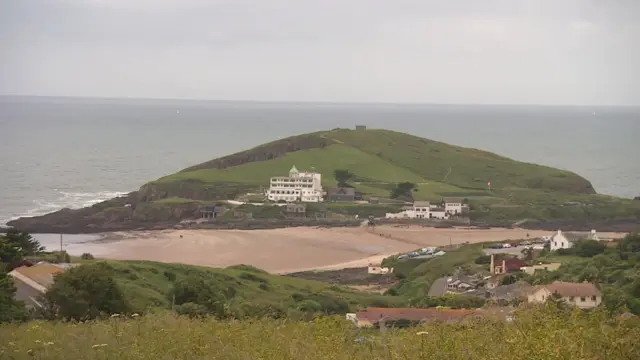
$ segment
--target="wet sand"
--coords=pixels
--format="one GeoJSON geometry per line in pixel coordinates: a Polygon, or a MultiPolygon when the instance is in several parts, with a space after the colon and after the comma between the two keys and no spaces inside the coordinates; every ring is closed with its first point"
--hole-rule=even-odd
{"type": "MultiPolygon", "coordinates": [[[[384,257],[428,246],[442,246],[453,244],[525,239],[528,233],[531,238],[553,235],[551,232],[500,228],[483,230],[450,228],[445,229],[427,228],[415,226],[404,228],[389,226],[377,226],[374,232],[365,228],[317,228],[303,227],[263,230],[171,230],[109,233],[99,242],[102,258],[127,260],[147,260],[217,267],[223,267],[240,264],[252,265],[273,273],[285,273],[317,269],[324,270],[366,266],[370,263],[380,262],[384,257]]],[[[601,238],[622,236],[625,234],[599,233],[601,238]]]]}

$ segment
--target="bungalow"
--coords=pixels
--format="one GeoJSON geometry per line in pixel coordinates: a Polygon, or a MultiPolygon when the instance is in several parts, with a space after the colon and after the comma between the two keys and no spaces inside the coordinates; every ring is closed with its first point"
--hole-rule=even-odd
{"type": "Polygon", "coordinates": [[[477,317],[481,315],[480,310],[456,309],[448,309],[428,308],[424,309],[416,308],[388,308],[368,307],[365,311],[361,311],[354,314],[347,314],[346,318],[354,322],[357,327],[372,327],[386,322],[403,321],[419,323],[424,322],[432,322],[459,323],[467,319],[477,317]]]}
{"type": "Polygon", "coordinates": [[[38,299],[46,292],[47,288],[53,284],[55,276],[63,272],[74,265],[68,264],[53,264],[45,262],[40,262],[32,266],[21,266],[11,271],[8,275],[12,277],[16,290],[15,298],[20,301],[24,302],[27,308],[43,307],[38,299]]]}
{"type": "Polygon", "coordinates": [[[287,203],[285,207],[285,211],[287,215],[287,216],[300,217],[304,217],[306,212],[306,204],[302,203],[287,203]]]}
{"type": "Polygon", "coordinates": [[[587,309],[597,307],[602,301],[602,296],[600,290],[593,284],[585,282],[581,283],[573,283],[557,281],[551,284],[538,286],[532,289],[528,296],[528,303],[540,303],[544,302],[550,298],[555,294],[561,297],[567,303],[582,309],[587,309]]]}
{"type": "Polygon", "coordinates": [[[223,206],[215,205],[208,205],[201,207],[199,211],[202,219],[207,219],[207,220],[216,218],[223,215],[227,209],[223,206]]]}

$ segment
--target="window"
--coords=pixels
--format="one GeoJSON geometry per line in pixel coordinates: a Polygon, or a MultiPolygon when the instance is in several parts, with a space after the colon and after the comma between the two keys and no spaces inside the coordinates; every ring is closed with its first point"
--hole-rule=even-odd
{"type": "Polygon", "coordinates": [[[585,302],[586,300],[586,298],[585,297],[581,297],[580,300],[580,302],[585,302]]]}
{"type": "Polygon", "coordinates": [[[572,302],[574,302],[575,298],[576,297],[572,296],[568,299],[572,302]]]}
{"type": "Polygon", "coordinates": [[[592,296],[591,299],[591,300],[595,302],[596,300],[597,302],[597,297],[596,296],[592,296]]]}

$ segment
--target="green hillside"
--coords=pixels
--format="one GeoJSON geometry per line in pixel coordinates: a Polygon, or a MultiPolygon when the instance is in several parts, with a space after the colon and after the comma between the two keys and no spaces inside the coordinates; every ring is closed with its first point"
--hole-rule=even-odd
{"type": "Polygon", "coordinates": [[[179,201],[234,199],[250,192],[258,192],[268,187],[270,177],[286,174],[294,164],[298,169],[321,172],[324,186],[328,188],[337,186],[332,172],[344,168],[355,175],[348,183],[367,196],[389,197],[391,190],[399,183],[405,181],[415,183],[418,190],[413,194],[415,200],[439,201],[442,197],[451,196],[465,197],[471,205],[473,218],[477,220],[506,221],[527,219],[538,220],[598,220],[614,218],[636,219],[640,214],[640,203],[608,196],[597,195],[590,182],[574,173],[545,166],[520,162],[482,150],[460,147],[397,132],[377,129],[361,130],[336,129],[285,138],[188,168],[144,185],[139,191],[140,199],[145,202],[155,202],[167,198],[179,201]],[[563,206],[571,201],[582,206],[563,206]],[[488,190],[487,181],[492,182],[492,189],[488,190]]]}
{"type": "Polygon", "coordinates": [[[493,189],[520,189],[554,191],[569,194],[594,194],[595,190],[587,180],[573,173],[544,166],[518,162],[489,152],[450,145],[388,130],[356,130],[338,129],[286,138],[188,168],[182,171],[151,182],[140,190],[146,199],[151,201],[173,196],[192,199],[194,195],[205,198],[229,197],[268,186],[270,176],[286,175],[293,165],[300,169],[311,170],[322,173],[324,187],[335,187],[336,183],[332,175],[335,170],[346,169],[355,175],[350,183],[367,195],[387,196],[396,183],[407,181],[417,184],[419,189],[415,199],[435,200],[448,195],[483,196],[496,197],[495,193],[487,190],[487,182],[491,180],[493,189]],[[207,194],[196,188],[208,188],[207,194]]]}
{"type": "Polygon", "coordinates": [[[257,312],[268,311],[284,314],[293,309],[301,309],[304,305],[318,308],[304,310],[332,313],[343,313],[365,305],[403,306],[403,297],[386,297],[381,295],[354,291],[344,287],[319,282],[272,275],[250,266],[239,265],[222,269],[146,261],[96,261],[88,266],[105,266],[116,281],[134,312],[145,313],[153,309],[161,308],[168,309],[171,305],[170,291],[176,283],[189,277],[201,279],[206,283],[215,285],[219,291],[227,294],[226,306],[236,317],[257,315],[257,312]]]}
{"type": "Polygon", "coordinates": [[[321,172],[324,188],[337,187],[333,176],[334,170],[347,170],[354,175],[348,183],[367,198],[371,196],[379,197],[386,208],[371,212],[340,206],[340,212],[329,207],[329,212],[339,216],[350,215],[378,214],[397,209],[403,204],[389,202],[390,192],[401,182],[411,182],[417,187],[412,199],[436,202],[447,196],[465,197],[470,206],[472,220],[488,222],[495,224],[511,223],[525,219],[541,221],[573,221],[577,227],[588,227],[597,222],[622,220],[637,224],[640,217],[640,201],[598,195],[589,181],[574,173],[545,166],[521,162],[485,151],[446,144],[403,133],[378,129],[359,130],[336,129],[294,136],[270,142],[250,149],[202,163],[150,182],[125,197],[109,200],[85,209],[61,211],[43,216],[12,221],[9,225],[37,232],[84,231],[91,229],[106,231],[173,223],[182,219],[197,216],[199,207],[204,204],[250,196],[256,200],[268,186],[270,177],[287,175],[293,165],[303,171],[321,172]],[[490,190],[487,185],[489,180],[492,185],[490,190]]]}

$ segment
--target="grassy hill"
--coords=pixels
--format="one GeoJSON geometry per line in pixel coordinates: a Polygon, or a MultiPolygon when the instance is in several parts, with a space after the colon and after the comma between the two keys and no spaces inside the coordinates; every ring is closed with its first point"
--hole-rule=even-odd
{"type": "Polygon", "coordinates": [[[329,188],[337,186],[332,174],[335,170],[346,169],[355,175],[349,183],[366,196],[388,197],[392,189],[401,181],[415,182],[419,190],[413,194],[416,200],[438,201],[445,196],[461,196],[467,198],[472,207],[472,217],[477,220],[503,221],[528,219],[537,220],[555,220],[572,219],[599,220],[613,218],[638,218],[640,214],[640,202],[607,196],[598,195],[590,182],[574,173],[545,166],[521,162],[481,150],[461,147],[393,131],[376,129],[360,130],[337,129],[290,137],[187,168],[144,185],[139,192],[141,200],[155,202],[172,196],[187,201],[228,199],[267,187],[271,176],[286,175],[293,164],[299,169],[321,172],[324,186],[329,188]],[[581,204],[571,207],[563,205],[571,202],[581,204]],[[490,191],[486,185],[489,180],[493,184],[490,191]]]}
{"type": "MultiPolygon", "coordinates": [[[[485,151],[446,144],[403,133],[378,129],[357,130],[336,129],[294,136],[267,143],[247,150],[202,163],[150,182],[125,197],[114,199],[79,210],[65,210],[40,217],[12,221],[9,225],[37,232],[80,231],[95,229],[106,231],[173,223],[196,214],[201,205],[227,199],[236,199],[250,193],[259,193],[268,187],[270,177],[286,175],[293,164],[299,169],[321,172],[324,188],[336,187],[333,171],[345,169],[355,175],[348,183],[367,197],[374,195],[385,199],[399,182],[411,182],[417,185],[414,200],[440,201],[445,196],[465,197],[471,205],[471,219],[494,223],[513,222],[527,219],[544,222],[561,220],[580,221],[579,227],[588,227],[603,220],[619,219],[637,224],[640,217],[640,201],[598,195],[589,181],[572,172],[517,161],[485,151]],[[123,208],[126,203],[136,205],[129,208],[123,208]],[[489,180],[493,189],[486,187],[489,180]]],[[[330,213],[345,215],[381,214],[398,209],[401,205],[385,205],[385,209],[337,207],[328,209],[330,213]]]]}
{"type": "Polygon", "coordinates": [[[112,272],[114,278],[123,291],[126,298],[136,312],[145,313],[153,309],[168,309],[171,305],[170,292],[175,282],[190,276],[194,276],[209,281],[216,281],[222,289],[230,289],[234,295],[227,300],[227,304],[233,313],[239,316],[252,316],[257,312],[270,311],[287,315],[289,311],[299,309],[304,306],[309,307],[317,307],[317,312],[342,313],[367,305],[402,306],[405,299],[398,297],[388,297],[380,295],[353,291],[348,288],[319,282],[272,275],[250,266],[239,265],[222,269],[143,261],[97,261],[93,264],[106,264],[112,272]]]}

